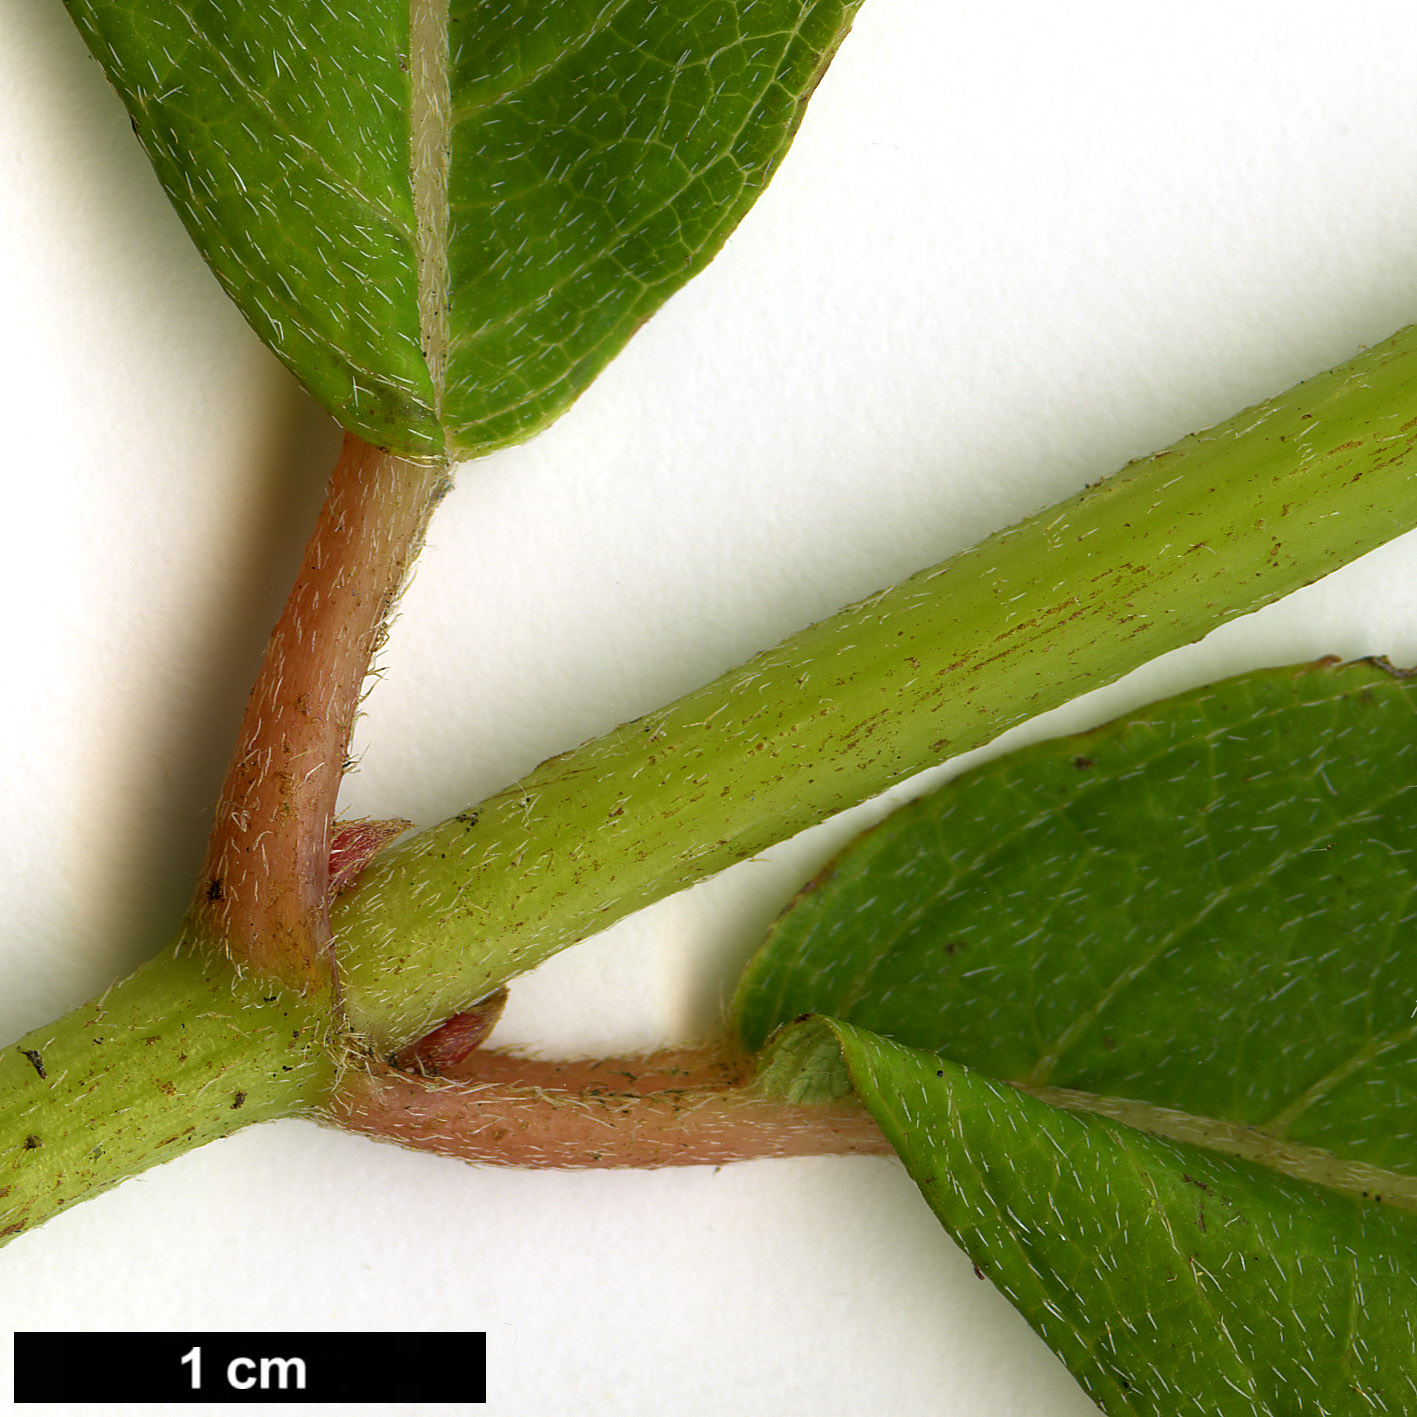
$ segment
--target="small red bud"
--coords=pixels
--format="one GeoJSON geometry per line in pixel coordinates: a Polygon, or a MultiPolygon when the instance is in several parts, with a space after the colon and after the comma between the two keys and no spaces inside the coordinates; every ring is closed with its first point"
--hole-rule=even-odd
{"type": "Polygon", "coordinates": [[[508,997],[506,988],[502,987],[467,1010],[454,1015],[422,1038],[404,1048],[392,1060],[399,1070],[430,1076],[453,1076],[462,1062],[485,1042],[500,1018],[508,997]]]}

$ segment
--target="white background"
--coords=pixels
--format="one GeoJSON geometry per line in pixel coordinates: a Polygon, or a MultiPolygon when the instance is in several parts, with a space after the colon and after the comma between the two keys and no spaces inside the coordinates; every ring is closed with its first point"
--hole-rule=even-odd
{"type": "MultiPolygon", "coordinates": [[[[809,622],[1164,444],[1331,365],[1417,317],[1417,23],[1409,4],[1215,3],[868,0],[779,177],[710,272],[673,300],[564,421],[529,445],[466,468],[438,517],[358,736],[363,765],[345,792],[348,811],[438,820],[515,778],[544,757],[683,692],[809,622]]],[[[0,14],[1,603],[5,611],[0,743],[0,1034],[12,1038],[90,997],[161,945],[183,909],[245,692],[319,501],[337,434],[244,326],[198,260],[57,0],[7,0],[0,14]]],[[[492,1414],[1056,1414],[1092,1411],[1064,1372],[944,1237],[896,1163],[885,1158],[758,1163],[712,1172],[565,1175],[478,1171],[296,1123],[261,1127],[165,1166],[53,1221],[0,1254],[0,1305],[10,1328],[488,1329],[492,1414]]],[[[702,1036],[767,921],[849,827],[839,821],[629,922],[519,984],[499,1039],[554,1053],[647,1046],[702,1036]]],[[[1417,548],[1410,539],[1051,718],[1047,727],[1084,727],[1149,697],[1260,663],[1375,652],[1417,659],[1417,548]]]]}

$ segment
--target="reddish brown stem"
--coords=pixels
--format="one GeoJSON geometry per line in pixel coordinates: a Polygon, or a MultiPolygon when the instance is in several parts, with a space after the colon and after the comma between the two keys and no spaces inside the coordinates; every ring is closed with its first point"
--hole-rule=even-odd
{"type": "Polygon", "coordinates": [[[407,1146],[473,1162],[542,1168],[641,1167],[722,1163],[753,1158],[855,1153],[884,1154],[892,1150],[864,1108],[853,1099],[829,1104],[793,1104],[756,1095],[750,1086],[748,1061],[712,1048],[674,1050],[644,1057],[572,1062],[543,1062],[477,1050],[464,1059],[458,1080],[426,1078],[379,1063],[349,1070],[335,1091],[331,1118],[342,1127],[407,1146]]]}
{"type": "Polygon", "coordinates": [[[446,483],[446,468],[411,463],[346,436],[296,582],[272,634],[248,705],[216,813],[193,913],[199,933],[221,944],[237,962],[264,971],[305,992],[331,994],[334,984],[327,912],[332,821],[361,689],[407,569],[421,545],[430,513],[446,483]]]}

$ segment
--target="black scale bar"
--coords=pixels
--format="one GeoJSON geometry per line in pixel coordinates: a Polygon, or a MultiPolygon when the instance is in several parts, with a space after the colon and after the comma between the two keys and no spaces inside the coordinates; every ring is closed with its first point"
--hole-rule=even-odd
{"type": "Polygon", "coordinates": [[[485,1332],[427,1333],[340,1332],[216,1333],[17,1332],[14,1336],[15,1402],[24,1403],[69,1401],[95,1403],[126,1402],[198,1404],[208,1402],[425,1402],[470,1404],[486,1402],[486,1336],[485,1332]]]}

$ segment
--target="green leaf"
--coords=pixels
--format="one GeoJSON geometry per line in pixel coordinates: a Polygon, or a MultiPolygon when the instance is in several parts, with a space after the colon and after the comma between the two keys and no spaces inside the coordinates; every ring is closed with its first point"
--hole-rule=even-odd
{"type": "Polygon", "coordinates": [[[198,246],[257,332],[347,428],[402,455],[462,457],[527,437],[566,408],[661,302],[707,263],[754,201],[791,141],[805,103],[861,0],[697,0],[690,6],[647,0],[571,0],[548,4],[367,0],[355,8],[318,1],[66,0],[73,17],[123,99],[160,179],[198,246]]]}
{"type": "Polygon", "coordinates": [[[777,1025],[805,1013],[827,1013],[1013,1082],[1126,1098],[1264,1130],[1265,1135],[1378,1166],[1417,1171],[1417,952],[1409,944],[1417,908],[1417,683],[1380,662],[1262,671],[1175,698],[1091,733],[1039,744],[964,775],[861,836],[791,905],[745,973],[735,1006],[744,1043],[756,1050],[777,1025]]]}
{"type": "Polygon", "coordinates": [[[854,1086],[946,1225],[1109,1412],[1357,1413],[1411,1411],[1417,1396],[1417,1125],[1417,952],[1409,947],[1417,883],[1415,681],[1379,661],[1262,671],[1175,698],[1085,735],[1040,744],[964,775],[858,838],[787,910],[746,972],[736,1002],[741,1037],[755,1049],[781,1024],[806,1013],[835,1016],[776,1033],[758,1076],[766,1092],[822,1099],[854,1086]]]}
{"type": "Polygon", "coordinates": [[[853,1083],[941,1220],[988,1278],[1008,1295],[1107,1413],[1161,1416],[1404,1413],[1417,1405],[1417,1220],[1408,1212],[1296,1180],[1257,1165],[1145,1134],[1111,1120],[1069,1113],[937,1057],[840,1024],[836,1031],[853,1083]]]}

